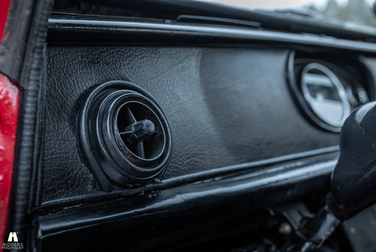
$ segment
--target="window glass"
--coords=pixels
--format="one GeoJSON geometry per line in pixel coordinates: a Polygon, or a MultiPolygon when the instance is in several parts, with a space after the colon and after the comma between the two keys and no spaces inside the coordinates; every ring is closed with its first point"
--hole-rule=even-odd
{"type": "Polygon", "coordinates": [[[376,27],[376,20],[372,10],[373,0],[214,0],[215,2],[219,2],[227,4],[234,5],[256,9],[268,9],[272,10],[285,9],[291,9],[311,13],[317,17],[323,19],[340,21],[348,25],[352,24],[365,26],[376,27]]]}

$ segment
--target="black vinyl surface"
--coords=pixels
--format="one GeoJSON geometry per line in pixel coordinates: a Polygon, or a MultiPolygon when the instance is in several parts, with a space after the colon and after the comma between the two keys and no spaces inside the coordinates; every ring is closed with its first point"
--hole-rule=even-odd
{"type": "Polygon", "coordinates": [[[286,82],[286,63],[289,51],[285,49],[277,49],[263,47],[245,48],[168,47],[72,46],[49,46],[48,51],[48,72],[46,101],[43,174],[43,202],[92,193],[99,190],[95,185],[94,179],[81,160],[77,137],[77,121],[79,105],[92,88],[107,81],[114,80],[125,80],[139,85],[154,96],[164,111],[170,124],[173,146],[170,166],[167,169],[164,178],[171,178],[217,168],[307,151],[338,144],[338,134],[327,132],[315,127],[303,118],[292,98],[286,82]]]}

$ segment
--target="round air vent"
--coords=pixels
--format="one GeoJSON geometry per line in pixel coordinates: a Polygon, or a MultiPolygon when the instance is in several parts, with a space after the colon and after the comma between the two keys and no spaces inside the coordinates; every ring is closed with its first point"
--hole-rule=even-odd
{"type": "Polygon", "coordinates": [[[171,135],[168,123],[164,114],[154,98],[144,90],[130,83],[122,81],[112,81],[99,86],[90,94],[83,107],[80,119],[80,129],[79,133],[81,149],[86,162],[98,180],[103,189],[108,190],[109,184],[107,178],[114,184],[122,186],[131,186],[144,184],[156,177],[160,178],[167,166],[171,150],[171,135]]]}
{"type": "Polygon", "coordinates": [[[345,60],[332,62],[326,61],[331,58],[327,56],[316,56],[319,58],[313,58],[314,55],[303,52],[296,53],[292,51],[289,57],[287,68],[288,83],[294,99],[303,115],[307,119],[323,129],[333,132],[340,132],[342,126],[347,118],[353,110],[372,99],[367,91],[371,90],[369,87],[372,80],[368,78],[369,74],[364,74],[364,79],[362,73],[367,73],[360,63],[356,65],[356,60],[349,61],[345,60]]]}
{"type": "Polygon", "coordinates": [[[326,67],[317,63],[310,63],[303,68],[301,79],[301,88],[305,99],[316,116],[321,120],[331,126],[336,127],[341,127],[351,112],[351,107],[344,86],[335,74],[326,67]]]}

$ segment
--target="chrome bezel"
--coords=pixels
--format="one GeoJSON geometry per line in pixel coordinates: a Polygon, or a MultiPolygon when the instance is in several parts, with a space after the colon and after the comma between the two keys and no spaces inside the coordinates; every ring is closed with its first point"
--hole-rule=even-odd
{"type": "Polygon", "coordinates": [[[303,95],[309,106],[315,115],[321,120],[327,124],[331,126],[340,128],[343,124],[351,112],[351,107],[345,89],[343,85],[336,75],[330,70],[326,67],[320,64],[316,63],[310,63],[304,67],[302,73],[301,84],[301,88],[303,95]],[[309,92],[306,81],[305,80],[304,75],[308,73],[310,70],[317,70],[323,73],[330,79],[334,86],[335,90],[336,90],[341,102],[343,110],[342,116],[340,120],[333,120],[325,115],[315,104],[312,97],[309,92]]]}

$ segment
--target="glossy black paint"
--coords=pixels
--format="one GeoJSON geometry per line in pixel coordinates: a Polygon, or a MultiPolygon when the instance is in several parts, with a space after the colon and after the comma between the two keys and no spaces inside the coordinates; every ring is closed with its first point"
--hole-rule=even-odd
{"type": "Polygon", "coordinates": [[[376,202],[376,167],[376,136],[375,132],[376,124],[376,102],[371,102],[362,106],[353,112],[346,121],[342,129],[340,136],[340,157],[331,178],[331,191],[339,205],[339,209],[337,215],[343,218],[348,218],[372,204],[376,202]]]}
{"type": "Polygon", "coordinates": [[[101,201],[97,203],[84,203],[63,207],[55,205],[55,211],[48,207],[48,212],[39,214],[35,223],[33,236],[37,239],[36,247],[42,251],[65,251],[126,250],[141,251],[170,243],[189,236],[193,232],[199,232],[203,229],[208,228],[211,235],[224,235],[232,230],[223,231],[209,228],[213,225],[230,220],[246,220],[252,214],[263,208],[272,206],[296,199],[315,191],[320,191],[327,187],[330,174],[336,162],[337,153],[331,153],[317,156],[283,164],[261,170],[257,172],[220,177],[161,190],[147,190],[139,194],[110,201],[101,201]]]}

